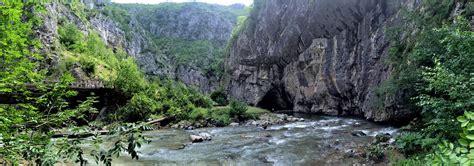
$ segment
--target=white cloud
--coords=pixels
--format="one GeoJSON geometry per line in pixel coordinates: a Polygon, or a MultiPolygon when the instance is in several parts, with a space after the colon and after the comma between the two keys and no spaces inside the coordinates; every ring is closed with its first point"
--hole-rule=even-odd
{"type": "MultiPolygon", "coordinates": [[[[112,0],[112,2],[119,3],[135,3],[152,4],[156,4],[164,2],[191,2],[194,0],[112,0]]],[[[228,5],[236,3],[240,3],[244,4],[248,6],[252,4],[253,2],[253,0],[195,0],[198,2],[204,2],[213,4],[228,5]]]]}

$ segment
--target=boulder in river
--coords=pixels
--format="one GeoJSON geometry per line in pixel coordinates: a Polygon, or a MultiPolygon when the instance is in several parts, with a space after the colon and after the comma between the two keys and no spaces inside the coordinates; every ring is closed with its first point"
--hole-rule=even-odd
{"type": "Polygon", "coordinates": [[[353,136],[358,137],[366,136],[367,134],[362,131],[354,131],[350,134],[353,136]]]}
{"type": "Polygon", "coordinates": [[[203,138],[205,141],[209,141],[212,140],[212,136],[208,133],[200,133],[199,136],[203,138]]]}
{"type": "Polygon", "coordinates": [[[191,142],[195,143],[202,142],[205,140],[200,136],[196,135],[190,135],[191,141],[191,142]]]}
{"type": "Polygon", "coordinates": [[[212,136],[208,133],[200,133],[196,135],[192,134],[194,135],[190,135],[191,141],[192,143],[196,143],[205,141],[209,141],[212,140],[212,136]]]}
{"type": "Polygon", "coordinates": [[[231,122],[229,126],[234,127],[239,126],[239,123],[233,122],[232,124],[231,122]]]}

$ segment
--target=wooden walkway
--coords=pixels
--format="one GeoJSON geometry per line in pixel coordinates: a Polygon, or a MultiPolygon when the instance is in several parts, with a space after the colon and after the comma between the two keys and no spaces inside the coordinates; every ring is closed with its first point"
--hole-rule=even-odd
{"type": "MultiPolygon", "coordinates": [[[[115,88],[106,86],[102,81],[96,80],[83,80],[85,81],[81,81],[75,82],[69,86],[70,89],[78,92],[80,96],[82,94],[86,94],[94,93],[97,95],[102,94],[105,92],[115,90],[113,89],[115,88]]],[[[20,96],[23,94],[15,93],[0,93],[0,104],[14,104],[19,103],[16,96],[20,96]]],[[[37,88],[37,85],[33,84],[25,84],[26,88],[33,93],[32,96],[40,96],[44,93],[40,92],[37,88]]],[[[50,81],[45,81],[44,84],[48,85],[52,85],[58,82],[50,81]]]]}

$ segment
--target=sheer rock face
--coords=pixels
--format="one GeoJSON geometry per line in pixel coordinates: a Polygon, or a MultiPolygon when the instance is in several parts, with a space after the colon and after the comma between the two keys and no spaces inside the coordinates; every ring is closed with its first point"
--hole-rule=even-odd
{"type": "Polygon", "coordinates": [[[149,10],[142,8],[132,8],[128,10],[137,22],[136,26],[140,26],[154,35],[160,37],[164,37],[177,38],[191,40],[208,40],[221,46],[224,46],[228,41],[237,18],[226,17],[220,14],[229,14],[227,13],[220,13],[219,10],[223,10],[224,6],[199,3],[191,4],[187,3],[177,9],[157,8],[154,10],[149,10]]]}
{"type": "Polygon", "coordinates": [[[397,97],[381,99],[376,98],[376,88],[389,77],[391,69],[386,63],[389,45],[385,30],[396,22],[396,16],[402,5],[409,3],[402,0],[393,1],[389,0],[265,0],[255,6],[256,10],[251,14],[249,22],[233,45],[226,63],[226,70],[231,75],[228,82],[228,90],[231,96],[252,104],[275,110],[292,110],[296,112],[321,113],[331,115],[350,115],[361,116],[376,121],[403,121],[411,115],[408,110],[397,104],[397,97]],[[385,109],[379,106],[385,104],[385,109]]]}

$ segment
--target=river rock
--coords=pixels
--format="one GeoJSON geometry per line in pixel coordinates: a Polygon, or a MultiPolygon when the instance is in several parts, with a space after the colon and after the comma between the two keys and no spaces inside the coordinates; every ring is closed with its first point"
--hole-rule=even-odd
{"type": "Polygon", "coordinates": [[[347,157],[354,157],[355,155],[355,151],[352,149],[348,149],[344,151],[344,156],[347,157]]]}
{"type": "Polygon", "coordinates": [[[362,131],[353,131],[351,134],[352,136],[359,137],[367,136],[367,134],[362,131]]]}
{"type": "Polygon", "coordinates": [[[205,140],[200,136],[198,135],[190,135],[191,142],[195,143],[202,142],[205,140]]]}
{"type": "Polygon", "coordinates": [[[239,126],[239,123],[233,122],[232,124],[231,122],[229,126],[234,127],[239,126]]]}
{"type": "Polygon", "coordinates": [[[199,136],[203,138],[204,141],[208,141],[212,140],[212,138],[211,134],[207,133],[200,133],[199,136]]]}
{"type": "Polygon", "coordinates": [[[193,135],[195,134],[190,135],[191,141],[192,143],[196,143],[205,141],[209,141],[213,139],[212,138],[211,134],[207,133],[200,133],[196,135],[193,135]]]}
{"type": "Polygon", "coordinates": [[[250,124],[254,126],[257,126],[259,123],[256,121],[252,121],[250,124]]]}
{"type": "Polygon", "coordinates": [[[275,114],[276,117],[283,120],[287,120],[285,119],[289,116],[288,115],[284,114],[275,114]]]}
{"type": "Polygon", "coordinates": [[[299,118],[293,117],[294,116],[290,116],[286,119],[290,122],[294,122],[299,121],[299,118]]]}
{"type": "Polygon", "coordinates": [[[359,122],[357,122],[352,125],[356,127],[362,126],[363,125],[359,122]]]}

